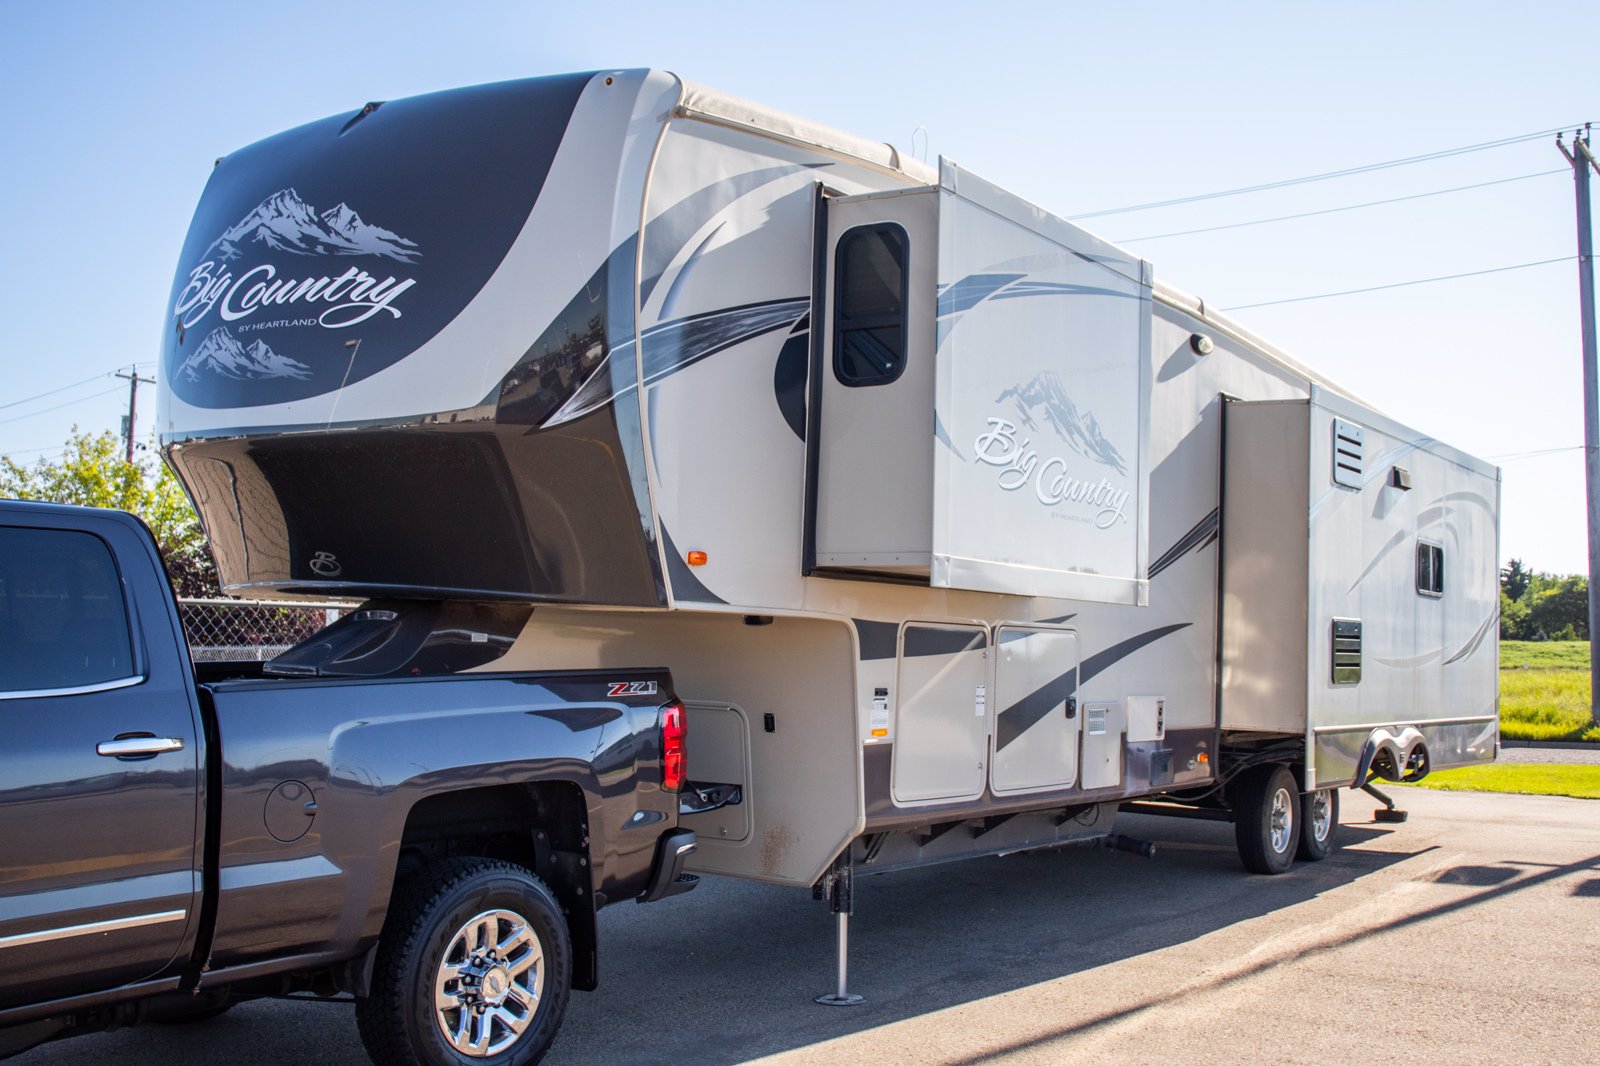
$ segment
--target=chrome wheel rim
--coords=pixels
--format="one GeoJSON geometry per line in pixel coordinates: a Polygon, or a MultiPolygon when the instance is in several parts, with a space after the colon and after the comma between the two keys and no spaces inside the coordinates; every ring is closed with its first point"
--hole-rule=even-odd
{"type": "Polygon", "coordinates": [[[1310,826],[1314,839],[1319,843],[1327,840],[1331,831],[1333,822],[1331,791],[1324,789],[1313,793],[1310,805],[1310,826]]]}
{"type": "Polygon", "coordinates": [[[435,976],[435,1016],[442,1035],[453,1048],[467,1056],[486,1057],[506,1051],[527,1031],[536,1016],[544,984],[543,948],[526,919],[513,911],[498,909],[479,913],[465,922],[451,937],[435,976]]]}
{"type": "Polygon", "coordinates": [[[1287,788],[1280,788],[1273,794],[1269,817],[1270,840],[1273,851],[1279,853],[1285,852],[1290,845],[1294,831],[1293,818],[1293,809],[1295,798],[1287,788]]]}

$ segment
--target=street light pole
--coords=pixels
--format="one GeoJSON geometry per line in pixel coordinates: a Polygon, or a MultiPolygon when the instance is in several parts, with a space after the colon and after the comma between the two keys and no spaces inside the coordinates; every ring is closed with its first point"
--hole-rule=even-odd
{"type": "Polygon", "coordinates": [[[1588,547],[1588,611],[1591,675],[1591,721],[1600,723],[1600,706],[1595,701],[1600,695],[1600,513],[1600,410],[1597,406],[1597,348],[1594,291],[1592,232],[1589,185],[1590,169],[1600,172],[1590,146],[1590,128],[1587,124],[1582,130],[1574,131],[1571,152],[1559,134],[1556,145],[1573,169],[1577,215],[1579,281],[1583,376],[1588,547]]]}

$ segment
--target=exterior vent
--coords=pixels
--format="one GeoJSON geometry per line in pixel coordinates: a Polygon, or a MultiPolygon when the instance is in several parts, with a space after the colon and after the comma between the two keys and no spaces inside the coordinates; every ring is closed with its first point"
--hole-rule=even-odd
{"type": "Polygon", "coordinates": [[[1364,471],[1364,429],[1358,425],[1339,419],[1333,419],[1333,481],[1337,484],[1358,489],[1362,487],[1364,471]]]}
{"type": "Polygon", "coordinates": [[[1336,619],[1332,620],[1332,684],[1357,684],[1361,678],[1362,623],[1358,620],[1336,619]]]}

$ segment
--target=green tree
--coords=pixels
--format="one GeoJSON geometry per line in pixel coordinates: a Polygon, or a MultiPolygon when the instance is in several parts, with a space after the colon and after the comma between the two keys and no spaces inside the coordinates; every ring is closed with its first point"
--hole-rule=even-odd
{"type": "Polygon", "coordinates": [[[1529,606],[1524,600],[1511,597],[1503,587],[1500,594],[1500,639],[1505,640],[1531,640],[1528,624],[1529,606]]]}
{"type": "Polygon", "coordinates": [[[198,518],[176,478],[165,465],[146,459],[127,463],[120,440],[110,430],[94,435],[74,429],[62,457],[25,466],[0,456],[0,497],[115,508],[135,513],[151,528],[177,594],[187,596],[219,596],[219,583],[198,518]]]}
{"type": "Polygon", "coordinates": [[[1532,580],[1532,572],[1518,559],[1513,558],[1509,562],[1508,566],[1500,572],[1501,588],[1512,602],[1522,600],[1532,580]]]}
{"type": "Polygon", "coordinates": [[[1588,640],[1588,599],[1587,580],[1581,575],[1557,576],[1539,573],[1532,577],[1527,594],[1528,609],[1526,623],[1529,639],[1542,640],[1575,639],[1588,640]]]}

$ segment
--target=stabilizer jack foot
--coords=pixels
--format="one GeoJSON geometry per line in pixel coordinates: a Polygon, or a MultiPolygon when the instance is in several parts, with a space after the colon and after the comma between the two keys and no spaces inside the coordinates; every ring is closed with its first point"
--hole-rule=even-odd
{"type": "Polygon", "coordinates": [[[849,851],[834,865],[814,889],[814,894],[819,898],[826,898],[836,916],[837,936],[837,983],[835,992],[814,997],[816,1003],[832,1006],[853,1006],[863,1002],[865,997],[848,992],[848,921],[853,908],[853,887],[849,851]]]}
{"type": "Polygon", "coordinates": [[[842,995],[831,993],[815,997],[815,1002],[825,1005],[834,1006],[851,1006],[860,1004],[864,1001],[864,997],[858,994],[848,994],[842,995]]]}
{"type": "Polygon", "coordinates": [[[1403,823],[1407,821],[1408,812],[1398,809],[1391,798],[1372,784],[1371,778],[1360,787],[1365,792],[1386,805],[1374,811],[1374,821],[1388,823],[1403,823]]]}

